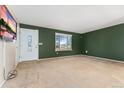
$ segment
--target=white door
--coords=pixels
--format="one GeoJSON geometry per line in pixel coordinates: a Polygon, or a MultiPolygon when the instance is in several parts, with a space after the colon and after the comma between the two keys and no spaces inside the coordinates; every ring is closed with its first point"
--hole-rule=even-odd
{"type": "Polygon", "coordinates": [[[20,31],[20,47],[21,45],[20,51],[20,55],[21,53],[20,57],[21,61],[36,60],[38,59],[38,30],[27,29],[21,28],[20,31]]]}

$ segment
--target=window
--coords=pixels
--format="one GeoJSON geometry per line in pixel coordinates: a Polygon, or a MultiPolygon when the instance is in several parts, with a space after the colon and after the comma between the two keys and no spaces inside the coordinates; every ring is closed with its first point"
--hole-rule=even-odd
{"type": "Polygon", "coordinates": [[[72,35],[66,34],[56,33],[55,36],[55,50],[58,51],[63,51],[72,50],[72,35]]]}

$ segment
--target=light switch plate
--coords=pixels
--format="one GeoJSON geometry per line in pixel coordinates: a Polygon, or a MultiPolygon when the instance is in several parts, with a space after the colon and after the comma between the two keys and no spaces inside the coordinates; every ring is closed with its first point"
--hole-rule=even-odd
{"type": "Polygon", "coordinates": [[[37,44],[39,45],[43,45],[42,41],[41,43],[37,44]]]}

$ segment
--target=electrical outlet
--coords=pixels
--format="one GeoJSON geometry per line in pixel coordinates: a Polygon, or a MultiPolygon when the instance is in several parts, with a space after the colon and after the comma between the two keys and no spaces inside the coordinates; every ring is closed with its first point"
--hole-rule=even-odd
{"type": "Polygon", "coordinates": [[[85,52],[87,55],[88,51],[88,50],[86,50],[85,52]]]}
{"type": "Polygon", "coordinates": [[[58,55],[58,52],[55,53],[58,55]]]}

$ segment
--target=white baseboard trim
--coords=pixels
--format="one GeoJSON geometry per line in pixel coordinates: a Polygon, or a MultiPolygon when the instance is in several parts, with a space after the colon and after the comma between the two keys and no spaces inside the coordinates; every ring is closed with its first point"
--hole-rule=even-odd
{"type": "Polygon", "coordinates": [[[0,88],[2,88],[3,84],[7,81],[5,80],[0,84],[0,88]]]}
{"type": "Polygon", "coordinates": [[[46,60],[53,59],[58,59],[67,57],[80,56],[83,54],[77,54],[79,55],[74,55],[64,56],[60,56],[56,57],[46,58],[39,59],[36,61],[40,60],[38,61],[42,60],[46,60]]]}
{"type": "MultiPolygon", "coordinates": [[[[109,61],[115,62],[124,63],[124,61],[122,61],[111,59],[99,57],[87,55],[77,54],[79,55],[73,55],[65,56],[61,56],[48,58],[44,58],[36,60],[30,60],[33,61],[38,61],[43,60],[56,59],[64,58],[76,56],[85,56],[97,59],[109,61]]],[[[25,62],[26,62],[26,61],[25,60],[25,62]]],[[[28,61],[27,60],[27,62],[28,62],[28,61]]]]}
{"type": "Polygon", "coordinates": [[[122,61],[111,59],[99,57],[87,55],[83,55],[81,56],[85,56],[98,59],[103,60],[115,62],[122,63],[124,63],[124,61],[122,61]]]}
{"type": "MultiPolygon", "coordinates": [[[[6,81],[7,80],[3,80],[0,85],[0,88],[2,88],[2,87],[6,81]]],[[[15,64],[13,70],[16,69],[16,68],[18,64],[19,63],[15,64]]]]}
{"type": "Polygon", "coordinates": [[[83,55],[81,54],[77,54],[79,55],[74,55],[62,56],[54,57],[44,58],[33,60],[22,61],[17,64],[24,62],[35,61],[45,60],[54,59],[58,59],[67,57],[78,56],[83,55]]]}
{"type": "Polygon", "coordinates": [[[79,55],[74,55],[62,56],[55,57],[43,58],[34,60],[30,60],[18,62],[18,64],[23,62],[36,61],[47,60],[52,59],[56,59],[68,57],[77,56],[81,56],[83,54],[77,54],[79,55]]]}

